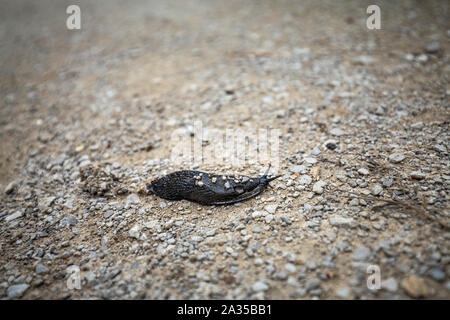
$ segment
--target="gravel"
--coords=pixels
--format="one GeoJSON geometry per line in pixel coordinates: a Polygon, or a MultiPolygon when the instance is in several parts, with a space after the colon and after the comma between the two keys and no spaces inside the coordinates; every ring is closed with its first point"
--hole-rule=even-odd
{"type": "Polygon", "coordinates": [[[22,212],[18,212],[20,211],[16,212],[10,215],[6,216],[4,220],[5,222],[9,222],[14,220],[22,216],[23,215],[22,212]]]}
{"type": "Polygon", "coordinates": [[[310,291],[319,288],[321,285],[321,281],[318,279],[311,279],[306,282],[306,286],[305,286],[308,291],[310,291]]]}
{"type": "Polygon", "coordinates": [[[445,274],[442,270],[435,268],[433,268],[429,273],[429,274],[433,279],[437,281],[442,282],[446,279],[446,275],[445,274]]]}
{"type": "Polygon", "coordinates": [[[317,194],[322,194],[324,192],[324,188],[327,184],[327,182],[323,181],[317,181],[313,186],[312,191],[317,194]]]}
{"type": "Polygon", "coordinates": [[[331,216],[333,217],[330,217],[329,221],[332,226],[343,227],[350,227],[354,222],[355,221],[351,218],[348,218],[336,216],[331,216]]]}
{"type": "Polygon", "coordinates": [[[35,272],[38,274],[45,274],[49,272],[49,269],[41,263],[40,263],[36,265],[35,272]]]}
{"type": "Polygon", "coordinates": [[[308,175],[304,175],[300,176],[298,180],[299,180],[299,184],[304,185],[309,185],[312,181],[312,177],[308,175]]]}
{"type": "Polygon", "coordinates": [[[389,155],[389,161],[393,163],[399,163],[401,162],[405,159],[405,155],[404,155],[400,153],[396,153],[389,155]]]}
{"type": "Polygon", "coordinates": [[[345,299],[350,299],[352,291],[353,290],[349,287],[341,287],[336,290],[336,295],[338,298],[345,299]]]}
{"type": "Polygon", "coordinates": [[[419,171],[414,171],[412,172],[411,172],[410,176],[414,179],[421,180],[425,178],[425,174],[423,172],[419,171]]]}
{"type": "Polygon", "coordinates": [[[15,181],[13,181],[9,183],[4,190],[5,194],[8,194],[12,193],[17,186],[17,182],[15,181]]]}
{"type": "Polygon", "coordinates": [[[257,282],[252,285],[252,289],[254,292],[258,292],[265,291],[269,290],[269,286],[266,283],[262,282],[257,282]]]}
{"type": "Polygon", "coordinates": [[[428,44],[427,44],[426,48],[426,52],[432,54],[437,53],[440,49],[440,43],[438,41],[434,41],[428,44]]]}
{"type": "Polygon", "coordinates": [[[13,299],[22,297],[22,295],[26,292],[29,287],[29,285],[27,284],[16,284],[18,285],[14,285],[10,286],[7,290],[7,294],[8,298],[12,298],[13,299]]]}
{"type": "Polygon", "coordinates": [[[355,250],[352,257],[354,261],[355,260],[360,261],[367,261],[371,254],[371,250],[367,247],[363,246],[360,246],[355,249],[355,250]]]}
{"type": "Polygon", "coordinates": [[[398,281],[394,278],[391,277],[381,282],[381,287],[387,290],[388,291],[393,293],[397,292],[398,288],[398,281]]]}
{"type": "Polygon", "coordinates": [[[275,204],[270,204],[272,205],[267,205],[263,208],[270,214],[275,214],[275,213],[277,210],[278,206],[275,204]]]}

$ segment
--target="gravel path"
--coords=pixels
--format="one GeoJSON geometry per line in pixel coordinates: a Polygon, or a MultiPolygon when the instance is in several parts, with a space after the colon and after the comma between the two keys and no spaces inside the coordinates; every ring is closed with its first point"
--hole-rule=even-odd
{"type": "Polygon", "coordinates": [[[366,1],[184,1],[81,1],[82,29],[78,31],[65,29],[67,1],[8,1],[0,12],[0,144],[0,299],[50,299],[210,299],[359,299],[450,298],[449,144],[450,48],[449,2],[441,1],[380,1],[382,30],[366,29],[366,1]],[[280,130],[278,179],[262,195],[237,205],[210,207],[187,202],[170,202],[145,193],[145,185],[156,178],[180,169],[198,169],[209,172],[257,176],[267,168],[267,162],[236,167],[226,163],[209,165],[187,162],[179,166],[169,162],[171,134],[179,128],[189,130],[197,119],[205,128],[243,130],[258,128],[280,130]],[[381,271],[380,289],[368,289],[368,271],[373,266],[381,271]],[[69,270],[80,268],[80,290],[68,288],[69,270]]]}

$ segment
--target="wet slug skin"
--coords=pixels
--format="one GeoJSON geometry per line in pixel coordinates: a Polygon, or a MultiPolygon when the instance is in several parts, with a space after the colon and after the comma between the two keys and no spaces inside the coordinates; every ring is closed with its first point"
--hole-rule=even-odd
{"type": "Polygon", "coordinates": [[[259,194],[268,186],[270,182],[281,176],[269,178],[267,174],[270,168],[270,165],[266,172],[262,177],[256,178],[251,178],[246,176],[232,177],[207,173],[199,171],[188,170],[176,171],[156,180],[152,181],[151,184],[147,185],[147,190],[164,199],[171,200],[187,200],[206,205],[218,205],[231,204],[243,201],[253,197],[259,194]]]}

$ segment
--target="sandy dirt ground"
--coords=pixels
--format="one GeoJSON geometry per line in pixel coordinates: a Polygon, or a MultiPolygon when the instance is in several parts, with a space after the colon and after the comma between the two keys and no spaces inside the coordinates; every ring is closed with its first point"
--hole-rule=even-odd
{"type": "MultiPolygon", "coordinates": [[[[81,10],[81,30],[66,29],[66,9],[70,1],[1,1],[0,19],[0,299],[450,299],[449,165],[450,23],[448,1],[376,1],[381,9],[381,30],[369,30],[366,25],[368,1],[165,1],[76,1],[81,10]],[[235,165],[226,160],[213,163],[191,161],[173,163],[173,132],[182,130],[195,140],[195,120],[206,130],[226,131],[279,130],[277,180],[259,196],[233,206],[205,206],[185,201],[167,201],[146,192],[145,185],[175,170],[190,169],[234,175],[259,176],[269,163],[258,161],[235,165]]],[[[243,151],[248,160],[258,158],[253,150],[243,151]]],[[[202,144],[206,147],[212,143],[204,138],[202,144]]]]}

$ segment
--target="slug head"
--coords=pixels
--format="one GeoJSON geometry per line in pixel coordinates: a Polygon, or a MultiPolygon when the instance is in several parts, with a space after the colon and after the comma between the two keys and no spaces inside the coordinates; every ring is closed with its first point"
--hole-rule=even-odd
{"type": "Polygon", "coordinates": [[[238,185],[234,187],[234,192],[237,194],[249,193],[250,192],[255,191],[255,189],[261,190],[268,185],[272,181],[282,176],[280,175],[273,177],[268,178],[268,172],[271,166],[269,164],[269,168],[266,171],[263,176],[259,178],[255,178],[251,179],[245,183],[241,184],[238,185]]]}
{"type": "Polygon", "coordinates": [[[272,181],[282,176],[283,175],[279,175],[271,178],[268,178],[268,173],[271,167],[271,165],[270,163],[268,168],[261,178],[259,178],[259,183],[264,186],[269,184],[272,181]]]}
{"type": "Polygon", "coordinates": [[[282,176],[283,175],[274,176],[276,177],[268,178],[265,174],[263,177],[259,178],[259,181],[261,185],[267,185],[272,181],[282,176]]]}

